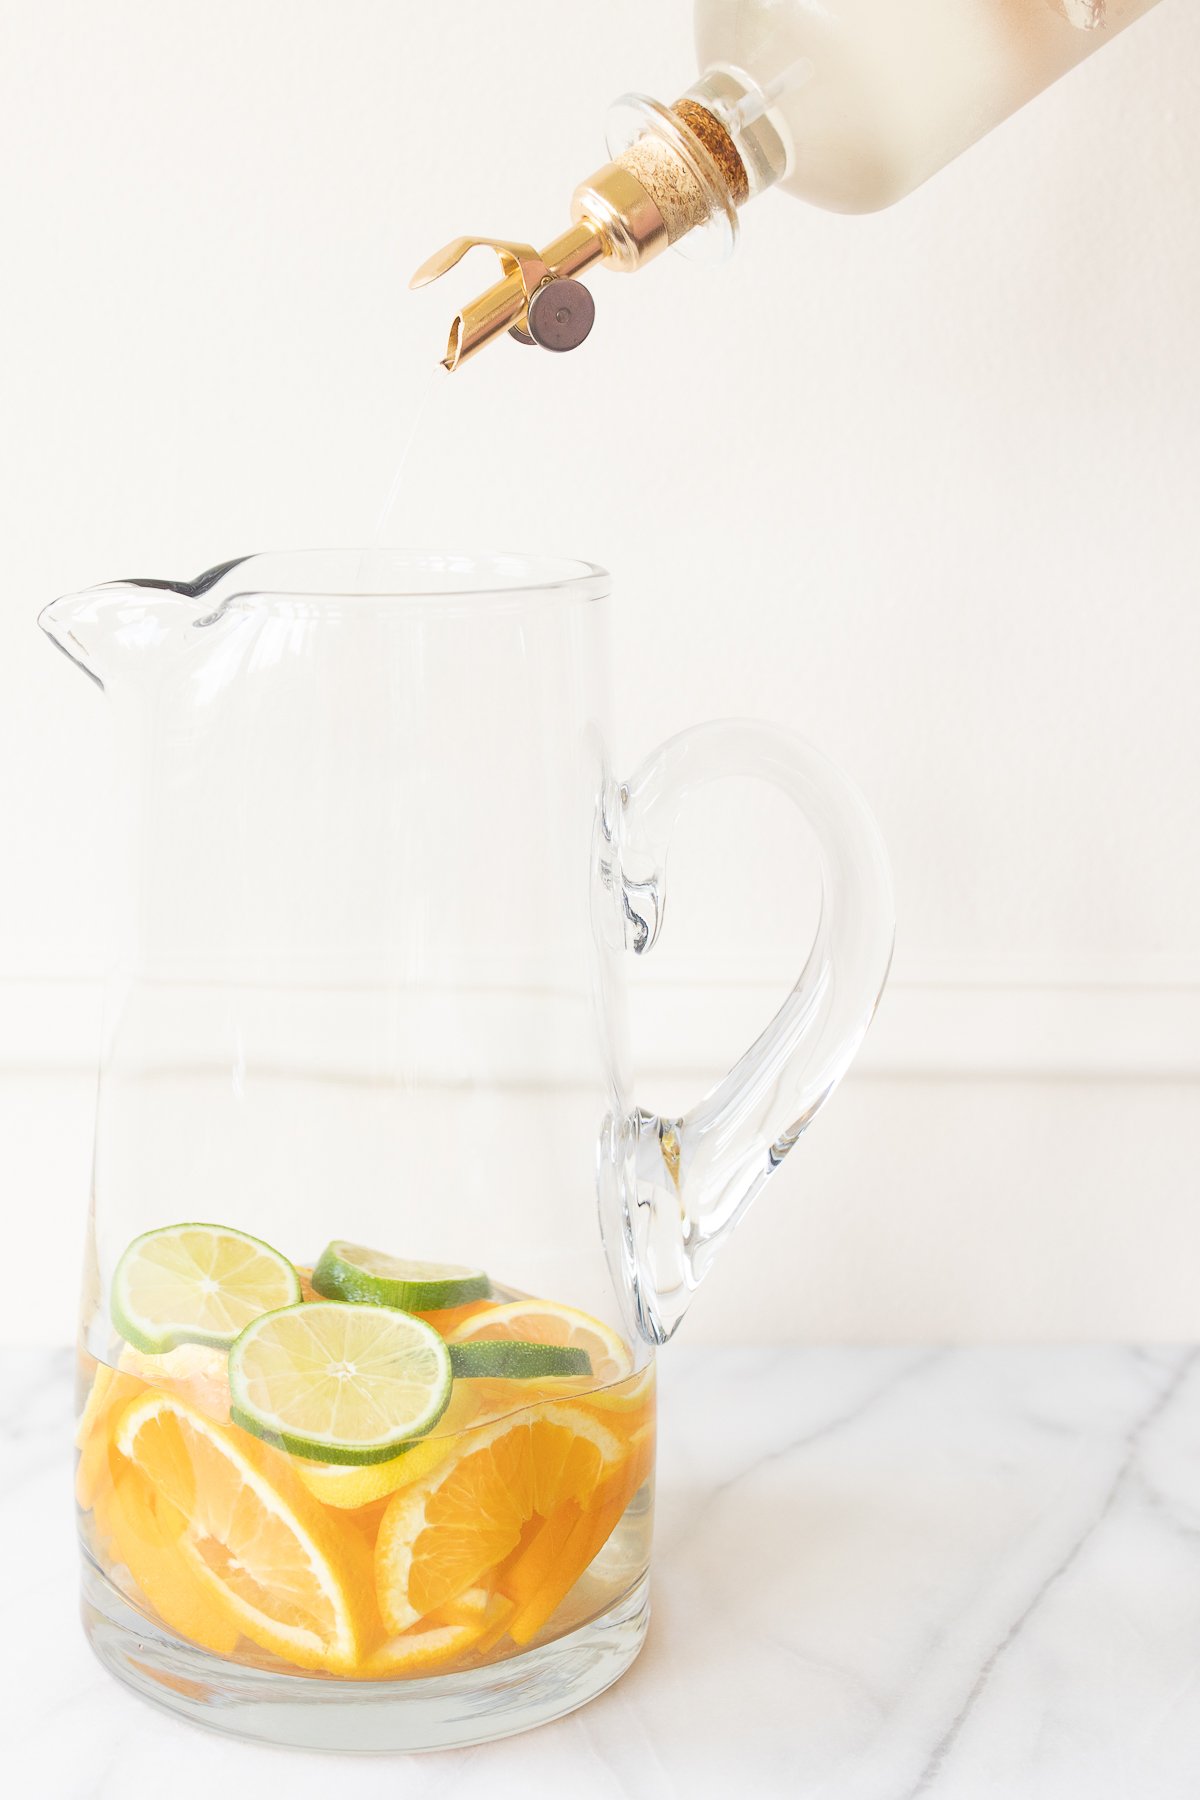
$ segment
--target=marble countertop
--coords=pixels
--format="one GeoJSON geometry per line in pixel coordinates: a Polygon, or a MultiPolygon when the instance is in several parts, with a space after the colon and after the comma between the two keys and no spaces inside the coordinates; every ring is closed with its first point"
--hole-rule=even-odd
{"type": "Polygon", "coordinates": [[[653,1621],[644,1653],[622,1682],[578,1714],[506,1743],[420,1757],[341,1760],[238,1744],[164,1716],[115,1684],[91,1657],[77,1621],[69,1474],[71,1357],[65,1352],[0,1352],[2,1695],[5,1790],[25,1800],[202,1800],[266,1789],[290,1795],[412,1796],[414,1800],[706,1800],[706,1796],[838,1800],[1194,1800],[1200,1782],[1200,1352],[1190,1349],[694,1350],[679,1344],[662,1356],[662,1428],[653,1621]]]}

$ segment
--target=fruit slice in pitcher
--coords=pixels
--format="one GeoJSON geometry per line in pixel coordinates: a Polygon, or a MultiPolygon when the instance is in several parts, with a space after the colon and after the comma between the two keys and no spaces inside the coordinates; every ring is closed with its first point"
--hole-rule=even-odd
{"type": "Polygon", "coordinates": [[[455,1458],[395,1495],[381,1521],[375,1552],[376,1587],[380,1610],[388,1629],[398,1634],[478,1585],[527,1542],[531,1543],[560,1508],[570,1508],[572,1523],[587,1513],[592,1501],[630,1460],[622,1439],[585,1410],[564,1403],[555,1407],[552,1418],[508,1419],[468,1434],[455,1458]]]}
{"type": "Polygon", "coordinates": [[[546,1378],[591,1376],[593,1372],[589,1353],[582,1347],[521,1341],[516,1339],[493,1339],[475,1342],[460,1342],[453,1335],[449,1341],[451,1365],[455,1378],[497,1378],[507,1380],[535,1381],[546,1378]]]}
{"type": "Polygon", "coordinates": [[[293,1466],[300,1481],[323,1504],[340,1510],[355,1509],[370,1505],[421,1479],[457,1451],[459,1433],[469,1427],[480,1411],[478,1384],[456,1384],[445,1412],[439,1420],[437,1433],[412,1440],[389,1460],[371,1464],[345,1464],[293,1458],[293,1466]]]}
{"type": "Polygon", "coordinates": [[[491,1290],[486,1272],[457,1265],[403,1259],[342,1240],[335,1240],[326,1247],[312,1273],[312,1286],[317,1293],[329,1299],[396,1308],[408,1312],[444,1311],[489,1297],[491,1290]]]}
{"type": "Polygon", "coordinates": [[[369,1552],[356,1534],[336,1531],[317,1502],[293,1480],[284,1457],[217,1423],[178,1397],[152,1389],[127,1407],[116,1424],[115,1449],[150,1487],[156,1518],[177,1520],[171,1536],[190,1574],[245,1637],[301,1668],[346,1672],[356,1667],[369,1634],[371,1609],[364,1606],[364,1577],[368,1578],[369,1552]]]}
{"type": "Polygon", "coordinates": [[[257,1436],[277,1441],[296,1456],[333,1464],[364,1465],[389,1461],[438,1422],[450,1399],[452,1377],[448,1347],[432,1328],[407,1313],[387,1308],[339,1302],[302,1303],[261,1317],[246,1328],[229,1353],[229,1371],[233,1421],[257,1436]]]}
{"type": "Polygon", "coordinates": [[[459,1601],[420,1627],[393,1638],[374,1651],[362,1668],[363,1677],[374,1678],[421,1675],[435,1672],[464,1655],[485,1649],[501,1634],[515,1607],[501,1595],[491,1595],[484,1587],[468,1591],[459,1601]]]}
{"type": "Polygon", "coordinates": [[[292,1264],[271,1246],[234,1228],[210,1224],[182,1223],[147,1232],[128,1245],[117,1266],[110,1295],[113,1325],[127,1342],[146,1354],[161,1355],[186,1342],[227,1348],[253,1319],[266,1312],[297,1303],[301,1297],[300,1281],[292,1264]]]}
{"type": "Polygon", "coordinates": [[[231,1610],[191,1568],[179,1543],[186,1525],[182,1514],[157,1494],[140,1470],[124,1458],[116,1455],[117,1473],[96,1503],[97,1527],[110,1545],[114,1561],[124,1565],[137,1589],[170,1628],[186,1639],[225,1657],[232,1653],[242,1632],[231,1610]]]}
{"type": "Polygon", "coordinates": [[[576,1309],[550,1301],[528,1298],[488,1308],[461,1324],[447,1338],[451,1346],[510,1340],[549,1346],[561,1346],[585,1351],[590,1360],[591,1372],[600,1386],[620,1381],[631,1375],[633,1360],[623,1340],[604,1323],[576,1309]]]}

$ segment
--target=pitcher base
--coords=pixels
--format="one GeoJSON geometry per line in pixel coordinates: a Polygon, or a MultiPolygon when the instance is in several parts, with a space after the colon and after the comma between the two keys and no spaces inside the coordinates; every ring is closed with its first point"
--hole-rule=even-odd
{"type": "Polygon", "coordinates": [[[603,1692],[626,1671],[642,1647],[649,1620],[649,1586],[645,1575],[616,1603],[581,1627],[548,1644],[476,1670],[404,1681],[363,1683],[296,1674],[277,1674],[231,1662],[187,1643],[134,1608],[85,1557],[82,1582],[82,1616],[86,1634],[101,1663],[123,1683],[159,1707],[214,1730],[243,1739],[311,1750],[371,1753],[432,1750],[473,1745],[509,1736],[564,1716],[603,1692]]]}

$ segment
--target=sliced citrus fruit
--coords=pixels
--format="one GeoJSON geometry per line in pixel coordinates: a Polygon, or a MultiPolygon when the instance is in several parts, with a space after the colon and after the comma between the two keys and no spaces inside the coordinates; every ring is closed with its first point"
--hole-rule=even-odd
{"type": "Polygon", "coordinates": [[[526,1342],[515,1339],[492,1339],[476,1342],[450,1342],[451,1369],[456,1378],[481,1378],[498,1377],[508,1380],[535,1380],[544,1378],[589,1376],[593,1373],[589,1352],[578,1346],[526,1342]]]}
{"type": "Polygon", "coordinates": [[[632,1500],[651,1472],[653,1461],[654,1427],[650,1421],[627,1437],[625,1458],[607,1470],[583,1507],[568,1499],[547,1518],[543,1529],[498,1576],[497,1586],[515,1601],[516,1610],[505,1628],[515,1644],[526,1645],[541,1631],[578,1581],[603,1550],[632,1500]]]}
{"type": "Polygon", "coordinates": [[[438,1422],[437,1434],[414,1440],[388,1461],[365,1465],[341,1464],[294,1458],[294,1467],[299,1480],[322,1504],[343,1510],[366,1507],[423,1477],[456,1450],[457,1434],[476,1417],[480,1405],[473,1384],[455,1385],[447,1409],[438,1422]]]}
{"type": "Polygon", "coordinates": [[[228,1423],[230,1408],[230,1395],[227,1351],[206,1345],[187,1342],[162,1355],[150,1355],[127,1344],[122,1348],[118,1365],[121,1372],[151,1387],[160,1387],[179,1394],[216,1419],[228,1423]]]}
{"type": "Polygon", "coordinates": [[[543,1521],[569,1500],[584,1510],[601,1482],[628,1458],[626,1446],[591,1413],[561,1403],[552,1416],[510,1420],[469,1432],[456,1456],[392,1498],[381,1523],[375,1551],[376,1586],[381,1614],[389,1629],[397,1634],[476,1585],[516,1550],[535,1515],[543,1521]]]}
{"type": "Polygon", "coordinates": [[[604,1323],[580,1311],[552,1301],[527,1298],[488,1308],[457,1327],[447,1340],[453,1345],[509,1339],[583,1349],[590,1358],[593,1376],[600,1386],[625,1380],[633,1370],[633,1359],[624,1341],[604,1323]]]}
{"type": "Polygon", "coordinates": [[[295,1455],[329,1463],[368,1464],[392,1460],[407,1441],[424,1435],[440,1417],[449,1401],[452,1377],[447,1346],[433,1329],[401,1310],[341,1302],[318,1302],[292,1306],[256,1319],[240,1336],[229,1354],[233,1420],[255,1435],[276,1440],[295,1455]]]}
{"type": "Polygon", "coordinates": [[[419,1311],[415,1314],[429,1324],[444,1337],[448,1337],[453,1330],[470,1318],[491,1308],[492,1302],[484,1300],[473,1302],[463,1306],[419,1311]]]}
{"type": "Polygon", "coordinates": [[[316,1301],[322,1298],[312,1286],[312,1268],[306,1265],[295,1264],[296,1271],[301,1287],[301,1300],[308,1302],[316,1301]]]}
{"type": "Polygon", "coordinates": [[[134,1348],[157,1356],[187,1341],[227,1348],[251,1320],[263,1313],[300,1301],[300,1282],[292,1263],[265,1243],[233,1228],[210,1224],[182,1223],[147,1232],[130,1243],[116,1267],[111,1290],[111,1315],[115,1327],[134,1348]]]}
{"type": "Polygon", "coordinates": [[[486,1272],[457,1265],[398,1258],[376,1250],[337,1239],[326,1246],[312,1274],[313,1289],[327,1298],[389,1307],[412,1312],[450,1309],[487,1298],[491,1290],[486,1272]]]}
{"type": "Polygon", "coordinates": [[[139,1470],[122,1458],[118,1458],[119,1470],[97,1503],[97,1522],[108,1541],[114,1562],[125,1565],[132,1583],[166,1625],[186,1639],[220,1655],[230,1655],[241,1636],[239,1626],[221,1598],[203,1585],[190,1568],[178,1542],[187,1526],[182,1514],[156,1493],[139,1470]]]}
{"type": "Polygon", "coordinates": [[[624,1381],[596,1390],[588,1395],[589,1404],[597,1406],[606,1412],[621,1413],[639,1412],[650,1407],[653,1401],[655,1381],[654,1364],[650,1363],[636,1374],[629,1377],[624,1381]]]}
{"type": "Polygon", "coordinates": [[[225,1610],[247,1638],[297,1666],[346,1673],[359,1662],[370,1630],[371,1609],[364,1604],[370,1565],[368,1548],[357,1533],[337,1532],[317,1502],[290,1475],[285,1457],[219,1424],[177,1396],[152,1389],[126,1407],[116,1424],[115,1447],[152,1487],[156,1516],[181,1520],[175,1542],[192,1576],[225,1610]]]}
{"type": "Polygon", "coordinates": [[[105,1399],[113,1380],[115,1372],[111,1366],[101,1362],[96,1362],[84,1404],[80,1412],[74,1436],[75,1448],[82,1449],[88,1440],[98,1419],[102,1417],[105,1410],[105,1399]]]}
{"type": "MultiPolygon", "coordinates": [[[[520,1567],[513,1571],[513,1582],[519,1585],[517,1610],[506,1626],[515,1644],[524,1646],[537,1636],[607,1542],[640,1485],[634,1469],[628,1466],[603,1483],[585,1510],[562,1506],[547,1522],[543,1532],[551,1536],[549,1554],[541,1557],[531,1577],[540,1577],[538,1585],[520,1580],[520,1567]]],[[[542,1544],[537,1538],[528,1553],[531,1559],[537,1556],[542,1544]]]]}
{"type": "Polygon", "coordinates": [[[360,1671],[365,1678],[392,1678],[430,1674],[466,1655],[487,1647],[499,1637],[515,1609],[511,1601],[500,1595],[491,1595],[486,1588],[476,1588],[463,1595],[459,1601],[408,1632],[390,1639],[370,1656],[360,1671]]]}
{"type": "Polygon", "coordinates": [[[124,1406],[141,1391],[135,1380],[103,1364],[98,1364],[93,1385],[77,1426],[76,1443],[80,1452],[76,1473],[75,1488],[77,1502],[84,1511],[93,1509],[99,1497],[111,1483],[109,1452],[112,1425],[124,1406]]]}

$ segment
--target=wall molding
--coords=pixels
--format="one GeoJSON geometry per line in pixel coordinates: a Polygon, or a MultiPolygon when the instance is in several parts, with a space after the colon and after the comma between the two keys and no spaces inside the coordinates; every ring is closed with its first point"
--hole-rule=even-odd
{"type": "MultiPolygon", "coordinates": [[[[1041,1078],[1200,1079],[1200,968],[1184,960],[1129,966],[1107,974],[1083,969],[1057,974],[1027,966],[947,966],[895,973],[857,1065],[861,1074],[878,1078],[1041,1078]]],[[[637,1063],[644,1076],[714,1077],[766,1023],[786,990],[755,958],[735,968],[727,965],[702,982],[676,964],[638,970],[632,998],[632,1023],[637,1063]]],[[[97,1066],[103,985],[95,976],[0,975],[0,1072],[89,1075],[97,1066]]]]}

